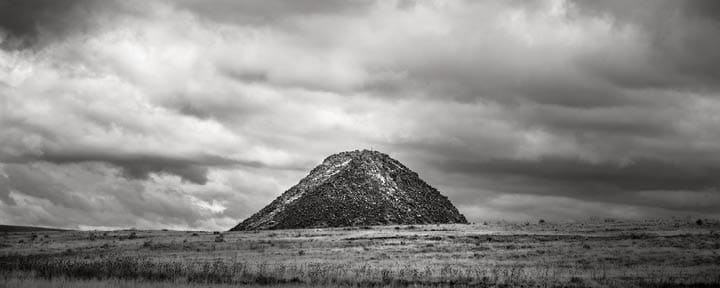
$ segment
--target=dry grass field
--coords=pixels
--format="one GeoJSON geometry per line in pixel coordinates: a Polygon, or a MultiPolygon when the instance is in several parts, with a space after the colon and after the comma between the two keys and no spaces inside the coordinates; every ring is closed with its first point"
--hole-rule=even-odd
{"type": "Polygon", "coordinates": [[[422,225],[240,232],[168,231],[0,231],[0,287],[221,287],[239,284],[281,286],[459,286],[486,287],[720,287],[720,222],[705,218],[700,226],[694,219],[634,221],[597,220],[580,223],[482,223],[466,225],[422,225]]]}

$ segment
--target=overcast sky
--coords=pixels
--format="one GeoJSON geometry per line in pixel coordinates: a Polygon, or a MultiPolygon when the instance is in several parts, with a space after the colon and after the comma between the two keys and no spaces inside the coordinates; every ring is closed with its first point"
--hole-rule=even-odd
{"type": "Polygon", "coordinates": [[[86,229],[121,228],[228,229],[267,204],[297,182],[331,153],[372,147],[399,160],[448,197],[470,221],[500,220],[571,220],[592,217],[638,218],[680,216],[720,218],[720,0],[579,1],[444,1],[184,0],[180,1],[0,0],[0,223],[86,229]]]}

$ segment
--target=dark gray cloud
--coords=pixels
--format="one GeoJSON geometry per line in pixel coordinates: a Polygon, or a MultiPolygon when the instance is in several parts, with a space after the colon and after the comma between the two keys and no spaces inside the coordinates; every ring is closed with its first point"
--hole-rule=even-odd
{"type": "Polygon", "coordinates": [[[279,22],[283,22],[292,17],[312,17],[316,15],[343,15],[350,16],[349,13],[359,13],[368,8],[372,2],[367,0],[354,0],[348,1],[326,0],[317,1],[307,0],[292,1],[290,2],[277,0],[263,1],[253,1],[243,0],[239,1],[227,0],[217,0],[210,2],[199,0],[182,0],[175,3],[176,7],[189,10],[200,17],[204,19],[243,25],[266,25],[279,22]]]}
{"type": "MultiPolygon", "coordinates": [[[[709,163],[691,164],[669,163],[655,159],[635,159],[628,163],[592,163],[578,159],[545,158],[534,160],[491,159],[487,161],[476,162],[455,160],[451,163],[443,163],[440,167],[446,171],[478,174],[493,178],[498,176],[526,178],[541,183],[545,182],[566,184],[573,189],[586,190],[591,187],[596,190],[600,187],[608,191],[684,190],[698,190],[719,189],[720,181],[716,176],[720,171],[720,165],[704,166],[709,163]]],[[[574,191],[557,191],[564,194],[581,193],[574,191]]]]}
{"type": "Polygon", "coordinates": [[[3,48],[17,49],[26,48],[50,40],[60,40],[72,34],[90,33],[97,25],[96,19],[102,7],[107,5],[112,6],[116,9],[121,7],[112,1],[70,0],[66,1],[36,0],[25,1],[17,0],[2,0],[0,4],[0,30],[6,33],[10,36],[1,43],[3,48]]]}
{"type": "Polygon", "coordinates": [[[581,0],[572,0],[571,3],[576,3],[582,12],[596,15],[609,16],[616,20],[623,22],[644,23],[654,23],[671,20],[666,17],[674,15],[685,18],[716,21],[720,20],[720,7],[716,1],[710,0],[696,0],[682,1],[660,0],[656,1],[644,0],[618,1],[620,0],[601,1],[581,0]]]}
{"type": "MultiPolygon", "coordinates": [[[[10,191],[12,203],[0,198],[4,212],[11,212],[7,219],[21,224],[44,225],[75,228],[79,227],[157,227],[154,225],[169,226],[180,224],[190,227],[201,227],[208,224],[203,222],[208,216],[223,217],[221,211],[207,211],[195,205],[199,200],[185,193],[177,188],[178,182],[168,182],[161,185],[148,185],[147,181],[111,177],[116,174],[105,165],[97,163],[65,164],[60,165],[43,163],[31,164],[4,164],[0,170],[5,175],[3,186],[10,191]],[[72,175],[73,179],[68,181],[65,175],[72,175]]],[[[209,192],[214,192],[217,187],[207,186],[203,188],[209,192]]]]}
{"type": "Polygon", "coordinates": [[[151,173],[162,173],[179,176],[182,180],[197,184],[204,185],[208,181],[207,176],[209,168],[226,168],[238,167],[300,170],[304,167],[280,166],[269,165],[259,161],[237,160],[211,155],[198,155],[186,157],[166,156],[159,154],[150,154],[146,155],[138,154],[112,154],[105,151],[95,153],[75,151],[46,152],[41,156],[17,157],[13,159],[8,159],[5,163],[22,163],[42,161],[58,164],[64,164],[90,162],[100,162],[110,164],[120,168],[123,176],[133,179],[147,180],[151,173]]]}
{"type": "Polygon", "coordinates": [[[634,27],[640,30],[646,50],[635,59],[628,59],[632,65],[603,61],[612,58],[612,50],[603,51],[591,59],[584,60],[596,72],[620,86],[632,88],[672,87],[685,89],[718,91],[718,85],[720,78],[720,56],[714,52],[720,49],[720,41],[712,35],[720,34],[720,9],[716,1],[708,0],[674,1],[589,1],[580,0],[574,1],[582,14],[609,18],[615,25],[616,29],[634,27]]]}
{"type": "MultiPolygon", "coordinates": [[[[69,193],[69,188],[61,183],[53,181],[53,177],[47,174],[29,167],[17,166],[11,166],[3,170],[7,178],[6,189],[12,189],[25,194],[47,200],[64,207],[83,210],[89,210],[93,206],[84,199],[75,194],[69,193]]],[[[10,204],[14,204],[12,200],[10,204]]]]}
{"type": "Polygon", "coordinates": [[[254,212],[289,187],[326,156],[339,151],[374,147],[396,157],[444,192],[473,218],[556,217],[561,220],[594,215],[613,217],[643,217],[681,214],[714,216],[720,208],[718,188],[720,125],[720,47],[718,1],[587,1],[583,0],[505,1],[177,1],[74,1],[0,1],[0,38],[0,216],[25,224],[63,225],[55,219],[66,217],[68,225],[226,228],[254,212]]]}
{"type": "MultiPolygon", "coordinates": [[[[184,180],[201,185],[207,183],[207,179],[208,167],[228,166],[240,164],[240,162],[218,157],[198,157],[198,159],[187,159],[167,157],[163,157],[159,155],[100,155],[76,154],[72,155],[50,154],[41,158],[42,160],[57,164],[91,162],[103,162],[111,164],[121,168],[123,176],[133,179],[147,179],[151,173],[165,173],[179,176],[184,180]]],[[[260,163],[251,163],[244,163],[245,164],[260,165],[260,163]]]]}

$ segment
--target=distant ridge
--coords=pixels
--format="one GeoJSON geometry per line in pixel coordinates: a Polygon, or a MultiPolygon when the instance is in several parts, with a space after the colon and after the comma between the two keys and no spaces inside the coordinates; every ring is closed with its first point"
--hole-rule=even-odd
{"type": "Polygon", "coordinates": [[[0,225],[0,232],[24,232],[45,231],[70,231],[66,229],[51,228],[43,227],[26,226],[6,225],[5,225],[0,225]]]}
{"type": "Polygon", "coordinates": [[[367,150],[357,150],[331,155],[299,182],[258,212],[231,229],[231,231],[243,230],[283,229],[302,228],[405,224],[454,223],[467,223],[465,217],[454,207],[450,201],[437,190],[420,179],[417,174],[396,160],[383,153],[367,150]]]}

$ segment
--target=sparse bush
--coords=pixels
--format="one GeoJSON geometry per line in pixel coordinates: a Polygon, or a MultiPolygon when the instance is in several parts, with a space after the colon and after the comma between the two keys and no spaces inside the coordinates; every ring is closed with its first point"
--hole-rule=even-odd
{"type": "Polygon", "coordinates": [[[380,271],[381,275],[381,281],[382,285],[388,285],[390,284],[392,279],[393,279],[392,274],[393,276],[393,271],[388,269],[383,269],[380,271]]]}
{"type": "Polygon", "coordinates": [[[298,250],[298,255],[303,256],[301,255],[305,255],[305,251],[304,250],[300,250],[299,252],[298,250]]]}
{"type": "Polygon", "coordinates": [[[214,241],[217,242],[224,242],[224,239],[223,234],[218,234],[218,236],[216,236],[214,241]]]}
{"type": "Polygon", "coordinates": [[[128,235],[128,239],[137,239],[138,237],[136,233],[137,232],[131,232],[129,236],[128,235]]]}
{"type": "Polygon", "coordinates": [[[631,233],[630,236],[630,238],[634,240],[641,239],[646,239],[651,237],[651,236],[645,233],[631,233]]]}

